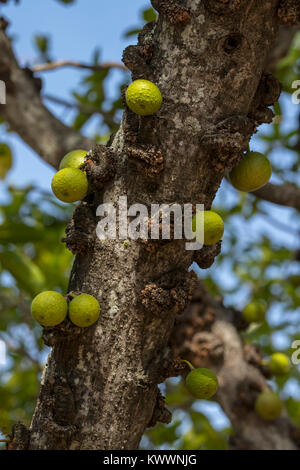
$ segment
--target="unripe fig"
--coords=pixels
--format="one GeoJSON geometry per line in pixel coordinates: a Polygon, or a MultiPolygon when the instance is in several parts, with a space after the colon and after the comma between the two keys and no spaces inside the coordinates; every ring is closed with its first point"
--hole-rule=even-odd
{"type": "Polygon", "coordinates": [[[244,309],[242,313],[243,316],[245,320],[249,323],[260,323],[264,321],[265,319],[266,310],[266,306],[264,302],[259,300],[257,301],[253,301],[248,304],[244,309]]]}
{"type": "Polygon", "coordinates": [[[291,366],[289,358],[285,354],[277,352],[271,355],[269,363],[269,368],[272,374],[276,376],[283,376],[288,374],[291,366]]]}
{"type": "Polygon", "coordinates": [[[85,156],[87,155],[88,151],[79,149],[81,150],[75,150],[68,153],[63,157],[61,161],[59,166],[59,170],[66,168],[70,168],[79,169],[85,162],[85,156]]]}
{"type": "Polygon", "coordinates": [[[224,233],[224,224],[222,218],[216,213],[212,211],[202,211],[204,212],[199,212],[193,217],[192,224],[192,228],[193,232],[196,232],[196,240],[200,242],[202,241],[202,233],[204,238],[204,245],[211,245],[217,243],[222,237],[224,233]]]}
{"type": "Polygon", "coordinates": [[[160,108],[162,104],[162,96],[160,91],[158,87],[150,81],[141,79],[133,82],[128,88],[126,92],[126,102],[129,108],[136,114],[145,116],[155,114],[160,108]]]}
{"type": "Polygon", "coordinates": [[[282,402],[280,398],[276,393],[269,391],[265,391],[260,394],[256,400],[255,405],[255,409],[258,415],[265,420],[274,420],[280,416],[283,407],[282,402]]]}
{"type": "Polygon", "coordinates": [[[45,291],[37,295],[33,300],[31,306],[31,311],[33,318],[43,326],[48,327],[52,327],[57,325],[64,321],[66,317],[68,308],[67,302],[63,296],[59,293],[54,291],[45,291]]]}
{"type": "Polygon", "coordinates": [[[91,295],[87,294],[80,294],[71,301],[69,305],[69,318],[76,326],[81,327],[88,327],[95,323],[98,319],[100,314],[100,307],[99,303],[96,298],[91,295]]]}
{"type": "Polygon", "coordinates": [[[208,399],[212,397],[216,392],[218,388],[218,382],[217,378],[214,373],[210,370],[205,368],[199,368],[197,369],[192,369],[189,373],[186,378],[186,386],[190,393],[195,397],[199,399],[208,399]]]}
{"type": "Polygon", "coordinates": [[[69,202],[69,203],[78,201],[84,198],[87,193],[88,189],[88,181],[85,173],[78,169],[72,168],[65,168],[58,171],[53,177],[51,185],[53,192],[58,199],[64,202],[69,202]]]}
{"type": "Polygon", "coordinates": [[[260,153],[256,152],[247,152],[243,159],[230,173],[230,180],[233,186],[237,189],[241,191],[248,192],[254,191],[264,186],[269,180],[271,176],[272,172],[272,168],[268,158],[264,155],[260,153]]]}

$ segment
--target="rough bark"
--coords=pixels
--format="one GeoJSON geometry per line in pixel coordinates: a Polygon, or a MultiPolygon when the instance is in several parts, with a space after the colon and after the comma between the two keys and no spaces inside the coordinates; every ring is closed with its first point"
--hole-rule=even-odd
{"type": "MultiPolygon", "coordinates": [[[[211,265],[221,246],[206,248],[196,253],[185,251],[184,242],[154,243],[111,241],[100,242],[95,235],[97,205],[102,202],[116,202],[120,195],[128,196],[128,203],[202,203],[209,209],[225,172],[237,163],[257,125],[272,120],[272,113],[267,107],[278,98],[278,84],[264,69],[279,26],[277,13],[278,1],[244,0],[188,0],[181,2],[153,1],[153,5],[161,12],[157,23],[146,26],[140,36],[138,46],[128,48],[124,54],[124,63],[133,73],[133,78],[146,78],[158,83],[165,101],[160,112],[152,117],[139,118],[126,110],[119,133],[111,141],[109,150],[99,146],[91,156],[92,167],[90,178],[100,169],[93,183],[95,191],[78,206],[67,232],[67,244],[77,255],[68,289],[90,293],[99,299],[102,309],[101,317],[97,325],[83,331],[66,322],[63,327],[45,330],[44,338],[53,348],[43,375],[41,390],[30,431],[29,449],[132,449],[137,447],[145,428],[159,420],[167,423],[170,418],[157,391],[157,384],[179,371],[168,343],[175,320],[189,302],[195,279],[187,271],[194,258],[203,269],[211,265]],[[115,164],[113,172],[107,161],[108,152],[112,152],[115,164]]],[[[1,114],[29,145],[55,166],[66,149],[90,144],[58,121],[42,106],[35,82],[19,69],[3,31],[0,40],[7,74],[6,81],[11,85],[10,100],[1,114]],[[32,125],[37,129],[36,136],[32,131],[32,125]]],[[[232,420],[230,405],[226,398],[230,390],[224,387],[224,408],[232,420]]]]}
{"type": "Polygon", "coordinates": [[[255,400],[261,391],[269,388],[266,379],[271,377],[270,371],[262,364],[263,352],[251,344],[243,344],[238,330],[243,329],[248,326],[244,321],[240,312],[224,307],[222,300],[214,299],[206,292],[200,282],[194,293],[192,302],[181,317],[177,321],[171,339],[174,354],[183,357],[193,363],[194,367],[207,367],[212,369],[216,372],[219,382],[219,388],[215,398],[219,403],[231,422],[234,432],[230,442],[232,450],[296,450],[300,440],[295,439],[298,433],[284,411],[281,417],[274,421],[270,422],[265,421],[258,416],[254,409],[255,400]]]}

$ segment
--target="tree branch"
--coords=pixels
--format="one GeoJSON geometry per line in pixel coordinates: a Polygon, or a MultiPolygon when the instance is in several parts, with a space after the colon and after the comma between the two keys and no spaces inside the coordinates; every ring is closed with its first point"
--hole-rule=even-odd
{"type": "Polygon", "coordinates": [[[272,203],[284,206],[292,207],[299,211],[300,211],[300,189],[293,185],[288,183],[281,185],[277,185],[269,183],[263,187],[258,190],[254,191],[252,194],[262,199],[272,203]]]}
{"type": "Polygon", "coordinates": [[[54,167],[57,168],[61,159],[65,153],[77,148],[81,148],[89,150],[94,143],[91,139],[86,138],[71,128],[65,125],[54,116],[44,105],[40,96],[40,92],[41,82],[36,80],[28,70],[20,68],[17,61],[12,48],[11,42],[5,32],[8,23],[2,18],[0,21],[0,47],[1,51],[0,62],[0,79],[5,82],[7,94],[6,104],[0,106],[0,113],[2,117],[17,134],[48,163],[54,167]]]}
{"type": "Polygon", "coordinates": [[[52,71],[61,68],[67,67],[71,67],[85,69],[95,71],[100,71],[108,69],[115,68],[125,71],[128,70],[124,64],[116,62],[105,62],[99,65],[87,64],[75,61],[67,60],[62,60],[58,61],[52,62],[36,65],[30,68],[35,73],[39,72],[52,71]]]}
{"type": "Polygon", "coordinates": [[[216,370],[219,382],[219,387],[216,398],[231,422],[234,431],[234,435],[231,441],[232,448],[242,450],[279,450],[296,449],[297,445],[292,438],[294,427],[284,412],[278,419],[270,423],[259,418],[254,409],[254,403],[259,393],[264,389],[268,389],[266,379],[271,377],[269,371],[262,363],[263,355],[255,346],[248,344],[244,346],[237,329],[247,327],[239,312],[225,308],[221,300],[212,299],[207,292],[203,285],[199,282],[191,304],[179,319],[174,329],[171,339],[175,355],[189,361],[196,367],[206,367],[216,370]]]}

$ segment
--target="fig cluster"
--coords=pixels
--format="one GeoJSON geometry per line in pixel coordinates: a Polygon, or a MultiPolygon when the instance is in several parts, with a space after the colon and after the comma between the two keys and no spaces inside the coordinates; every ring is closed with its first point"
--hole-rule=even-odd
{"type": "Polygon", "coordinates": [[[85,156],[87,155],[87,151],[83,150],[75,150],[65,155],[60,163],[59,170],[54,176],[51,183],[52,190],[56,197],[63,202],[70,203],[78,201],[84,198],[88,190],[88,181],[85,172],[81,170],[81,168],[85,161],[85,156]]]}
{"type": "Polygon", "coordinates": [[[61,294],[55,291],[44,291],[37,295],[33,300],[31,306],[31,312],[34,319],[44,327],[53,327],[62,323],[68,315],[72,323],[79,327],[88,327],[95,323],[98,319],[100,314],[100,306],[98,300],[91,295],[83,293],[78,295],[71,294],[72,300],[68,303],[65,297],[61,294]]]}

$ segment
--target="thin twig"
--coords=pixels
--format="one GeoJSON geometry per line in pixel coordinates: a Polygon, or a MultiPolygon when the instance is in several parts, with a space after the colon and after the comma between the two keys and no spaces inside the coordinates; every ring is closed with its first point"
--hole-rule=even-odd
{"type": "Polygon", "coordinates": [[[116,62],[105,62],[101,64],[97,65],[87,64],[69,60],[59,60],[61,61],[52,62],[41,64],[31,67],[32,72],[41,72],[55,70],[59,68],[68,67],[72,67],[91,70],[96,71],[101,71],[106,69],[115,68],[122,70],[129,70],[122,63],[116,62]]]}

